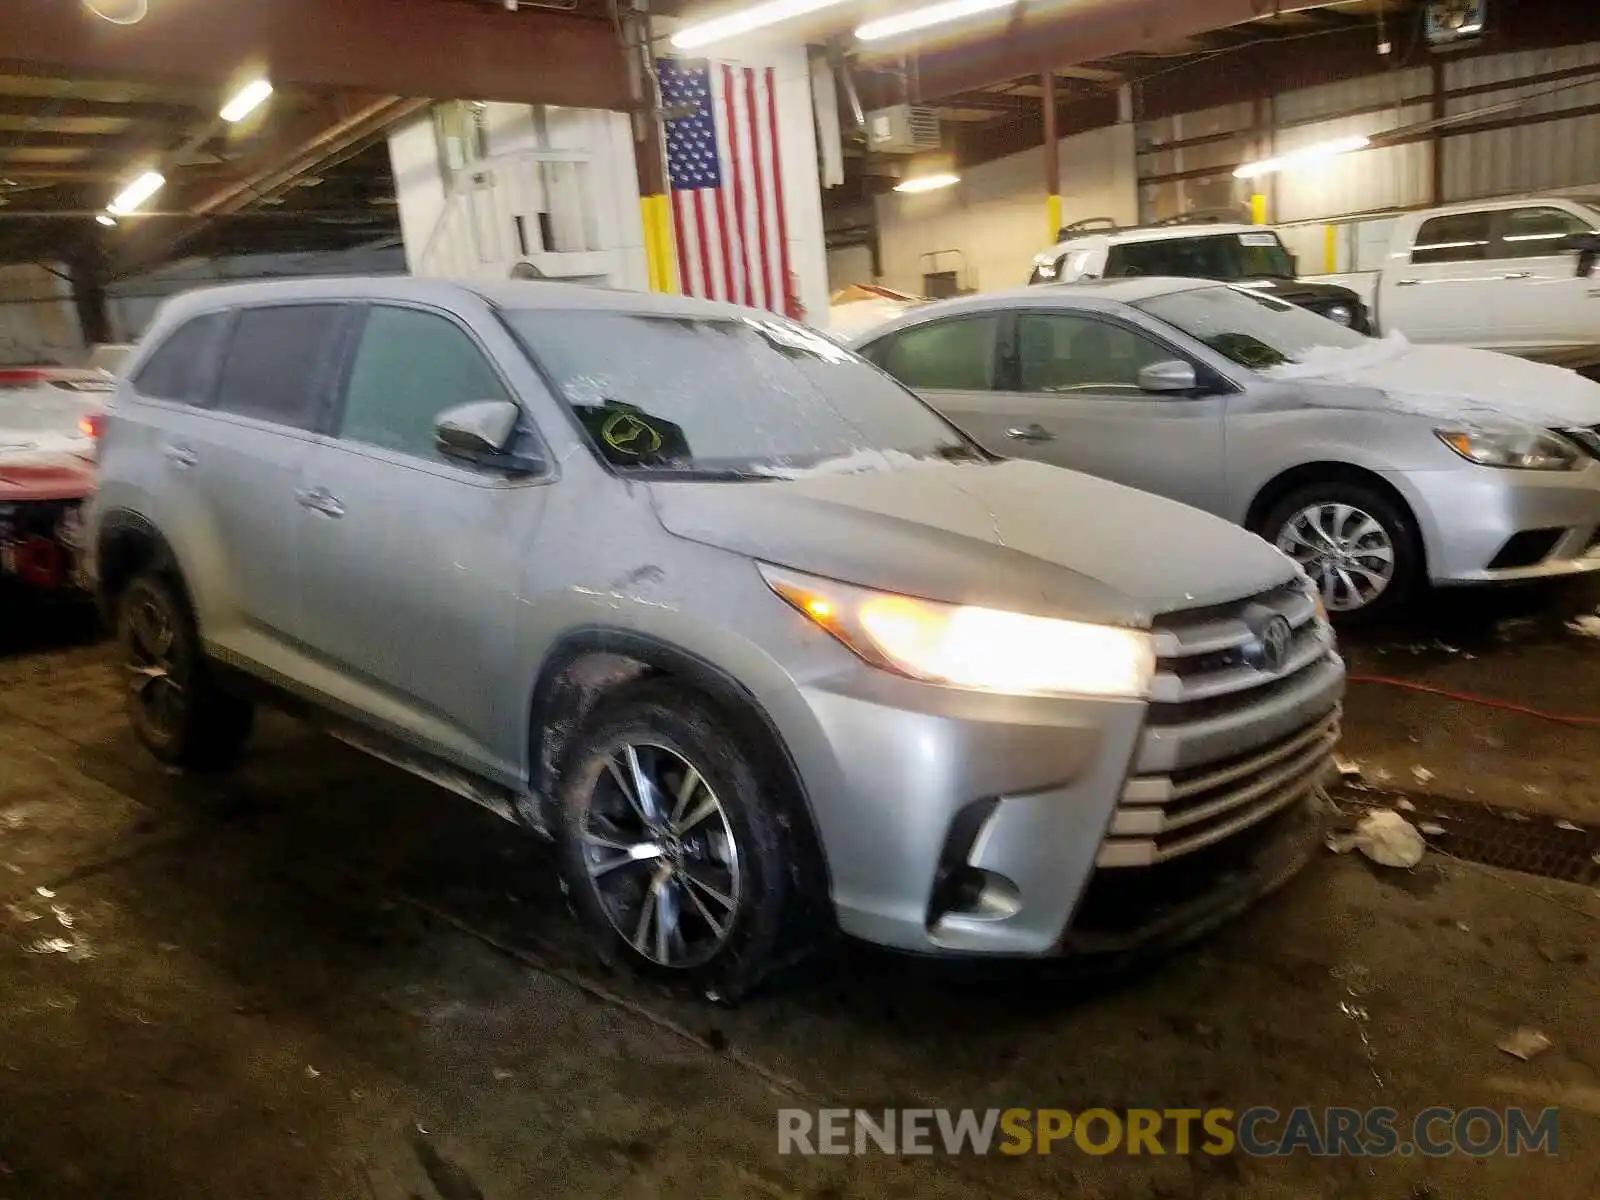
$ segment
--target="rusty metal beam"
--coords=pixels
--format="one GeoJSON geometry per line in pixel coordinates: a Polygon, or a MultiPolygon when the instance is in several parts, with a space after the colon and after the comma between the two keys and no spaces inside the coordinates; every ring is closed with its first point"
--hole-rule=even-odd
{"type": "MultiPolygon", "coordinates": [[[[185,105],[139,101],[123,102],[62,97],[0,95],[0,118],[35,120],[45,124],[55,121],[105,120],[149,122],[174,122],[192,118],[195,110],[185,105]]],[[[0,73],[6,73],[1,65],[0,73]]]]}
{"type": "Polygon", "coordinates": [[[211,0],[205,2],[151,4],[148,16],[137,27],[119,27],[95,18],[80,5],[59,0],[5,0],[0,6],[0,52],[8,59],[87,76],[153,77],[202,83],[223,93],[242,72],[262,72],[281,85],[346,87],[392,95],[463,98],[615,109],[628,107],[628,91],[621,48],[610,22],[543,10],[508,11],[494,4],[458,5],[429,0],[211,0]]]}

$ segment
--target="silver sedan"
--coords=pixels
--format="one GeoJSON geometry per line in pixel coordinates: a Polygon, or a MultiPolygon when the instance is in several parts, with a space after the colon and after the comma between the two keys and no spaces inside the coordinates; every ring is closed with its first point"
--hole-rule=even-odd
{"type": "MultiPolygon", "coordinates": [[[[1126,279],[999,292],[922,307],[853,340],[857,349],[918,392],[991,451],[1080,470],[1195,505],[1260,533],[1303,565],[1334,613],[1371,615],[1396,606],[1423,581],[1447,585],[1558,577],[1600,568],[1600,386],[1567,371],[1474,349],[1411,345],[1400,335],[1374,340],[1244,287],[1174,279],[1126,279]]],[[[1093,513],[1062,513],[1063,520],[1094,520],[1093,513]]]]}

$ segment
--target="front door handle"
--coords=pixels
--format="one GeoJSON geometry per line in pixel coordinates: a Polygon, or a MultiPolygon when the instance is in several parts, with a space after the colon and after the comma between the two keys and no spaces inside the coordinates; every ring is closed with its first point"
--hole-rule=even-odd
{"type": "Polygon", "coordinates": [[[1396,281],[1396,286],[1406,287],[1411,286],[1416,286],[1422,282],[1418,279],[1401,279],[1396,281]]]}
{"type": "Polygon", "coordinates": [[[194,450],[185,444],[176,442],[167,444],[164,453],[166,458],[174,466],[180,469],[186,469],[194,466],[198,460],[194,450]]]}
{"type": "Polygon", "coordinates": [[[1041,442],[1053,440],[1055,435],[1037,423],[1025,426],[1008,428],[1005,432],[1007,437],[1015,440],[1029,442],[1041,442]]]}
{"type": "Polygon", "coordinates": [[[1504,274],[1502,278],[1506,280],[1513,280],[1526,279],[1532,277],[1532,272],[1525,271],[1513,272],[1504,274]]]}
{"type": "Polygon", "coordinates": [[[341,503],[324,488],[299,489],[295,494],[297,503],[303,507],[335,519],[343,516],[345,511],[341,503]]]}

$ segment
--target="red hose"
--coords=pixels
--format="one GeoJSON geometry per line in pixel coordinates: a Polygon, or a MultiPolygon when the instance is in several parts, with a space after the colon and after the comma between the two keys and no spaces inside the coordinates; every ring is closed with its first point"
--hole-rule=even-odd
{"type": "Polygon", "coordinates": [[[1355,674],[1347,677],[1350,683],[1378,685],[1437,696],[1460,702],[1519,714],[1574,727],[1600,727],[1600,717],[1561,715],[1523,705],[1389,677],[1355,674]]]}

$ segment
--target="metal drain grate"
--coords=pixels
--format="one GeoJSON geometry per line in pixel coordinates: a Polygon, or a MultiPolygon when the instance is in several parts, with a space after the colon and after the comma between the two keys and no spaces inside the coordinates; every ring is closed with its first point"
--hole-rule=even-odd
{"type": "Polygon", "coordinates": [[[1545,815],[1508,815],[1507,811],[1480,804],[1435,796],[1339,786],[1331,790],[1340,807],[1373,808],[1396,808],[1402,798],[1416,808],[1403,814],[1419,827],[1433,823],[1443,828],[1444,833],[1427,835],[1433,847],[1465,860],[1587,886],[1600,886],[1600,829],[1579,827],[1545,815]]]}

